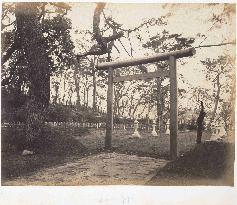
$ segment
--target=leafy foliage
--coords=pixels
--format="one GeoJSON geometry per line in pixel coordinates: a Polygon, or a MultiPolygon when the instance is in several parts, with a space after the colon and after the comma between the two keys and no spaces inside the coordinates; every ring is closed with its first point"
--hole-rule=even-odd
{"type": "Polygon", "coordinates": [[[191,47],[191,44],[193,44],[195,40],[194,38],[186,38],[181,36],[183,35],[179,34],[170,34],[167,30],[163,30],[163,32],[159,34],[159,33],[155,36],[151,37],[147,43],[143,44],[144,49],[145,48],[149,48],[153,50],[157,53],[174,51],[175,50],[180,50],[186,48],[191,47]]]}
{"type": "Polygon", "coordinates": [[[58,16],[49,19],[45,19],[42,24],[43,33],[44,37],[44,40],[47,45],[47,50],[48,54],[51,58],[51,71],[54,71],[53,72],[62,70],[70,68],[71,65],[73,65],[74,61],[73,62],[74,54],[73,52],[74,46],[70,38],[71,21],[67,18],[60,15],[56,15],[58,16]]]}

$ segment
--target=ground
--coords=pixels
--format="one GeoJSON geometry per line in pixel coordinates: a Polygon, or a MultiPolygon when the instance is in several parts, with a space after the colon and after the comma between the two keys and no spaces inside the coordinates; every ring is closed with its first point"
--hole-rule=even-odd
{"type": "MultiPolygon", "coordinates": [[[[30,156],[22,156],[19,154],[7,154],[2,152],[2,185],[80,185],[103,184],[113,184],[168,185],[173,181],[173,186],[176,181],[182,184],[182,180],[187,182],[188,176],[181,177],[174,179],[175,174],[163,176],[158,176],[159,171],[165,168],[169,163],[169,135],[164,135],[161,137],[154,137],[147,133],[141,131],[142,138],[131,138],[132,130],[114,130],[114,134],[112,143],[114,147],[108,151],[103,150],[105,131],[102,129],[91,129],[87,132],[82,132],[76,128],[51,128],[59,130],[63,134],[72,136],[86,148],[85,150],[71,154],[41,154],[37,154],[30,156]]],[[[179,134],[178,139],[178,152],[181,156],[195,146],[196,132],[184,132],[179,134]]],[[[209,140],[208,133],[204,133],[203,140],[209,140]]],[[[213,184],[218,184],[218,180],[212,180],[213,184]]]]}
{"type": "Polygon", "coordinates": [[[20,177],[13,180],[3,182],[3,185],[72,185],[92,185],[115,184],[144,184],[148,182],[155,174],[157,169],[164,166],[167,162],[166,160],[158,159],[147,157],[139,157],[135,155],[129,155],[114,153],[100,153],[100,154],[88,156],[74,162],[69,162],[65,164],[52,167],[53,168],[47,168],[37,172],[30,176],[20,177]]]}

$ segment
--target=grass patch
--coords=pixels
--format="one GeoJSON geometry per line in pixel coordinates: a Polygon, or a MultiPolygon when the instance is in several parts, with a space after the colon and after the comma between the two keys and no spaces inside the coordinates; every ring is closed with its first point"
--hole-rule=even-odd
{"type": "MultiPolygon", "coordinates": [[[[168,159],[170,154],[170,136],[165,134],[157,137],[151,136],[151,133],[144,132],[140,132],[142,138],[132,138],[133,130],[114,130],[112,140],[112,146],[111,150],[117,152],[127,154],[135,154],[139,156],[144,156],[158,158],[163,158],[168,159]]],[[[105,130],[101,129],[97,130],[92,128],[90,133],[82,136],[78,136],[74,132],[73,136],[77,139],[86,147],[90,150],[95,150],[104,148],[105,130]]],[[[188,151],[194,147],[196,143],[196,132],[183,132],[178,134],[177,142],[178,154],[180,155],[188,151]]],[[[203,133],[203,140],[209,139],[210,137],[208,133],[203,133]]]]}

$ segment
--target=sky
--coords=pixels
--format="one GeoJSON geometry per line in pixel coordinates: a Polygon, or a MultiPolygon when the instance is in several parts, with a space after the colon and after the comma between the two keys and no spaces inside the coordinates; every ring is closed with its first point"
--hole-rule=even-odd
{"type": "MultiPolygon", "coordinates": [[[[107,3],[106,7],[104,11],[106,16],[110,16],[111,15],[116,22],[123,25],[122,28],[131,29],[141,24],[143,20],[151,18],[157,18],[169,14],[167,25],[158,27],[150,27],[141,31],[140,35],[146,40],[150,35],[158,33],[165,29],[171,33],[179,33],[186,37],[194,37],[197,39],[193,46],[198,46],[203,39],[199,38],[196,38],[198,33],[205,34],[207,38],[201,45],[212,44],[216,44],[224,42],[229,42],[235,40],[235,18],[234,14],[228,21],[227,24],[222,24],[221,27],[213,27],[213,23],[208,20],[212,17],[213,12],[219,14],[223,11],[223,4],[219,4],[218,6],[209,6],[206,4],[144,4],[129,4],[107,3]]],[[[229,45],[227,46],[215,47],[196,49],[196,53],[193,57],[185,59],[186,64],[182,65],[178,60],[177,67],[177,73],[183,75],[186,82],[192,86],[196,87],[198,86],[206,88],[210,88],[210,83],[207,82],[202,71],[203,67],[199,60],[204,60],[207,58],[217,58],[219,55],[228,54],[234,58],[235,56],[235,46],[229,45]]],[[[71,36],[76,46],[75,50],[77,54],[82,52],[77,45],[76,41],[81,39],[81,35],[75,34],[74,30],[88,30],[92,31],[93,15],[96,4],[94,3],[72,3],[72,8],[67,17],[72,20],[72,27],[71,36]]],[[[142,57],[147,54],[152,56],[153,52],[141,48],[141,43],[136,39],[131,37],[134,51],[134,57],[142,57]]],[[[112,52],[112,58],[122,60],[130,58],[120,45],[117,45],[121,52],[119,53],[114,50],[112,52]]],[[[126,39],[122,39],[124,46],[129,48],[129,44],[126,39]]],[[[178,86],[181,88],[185,88],[186,84],[178,81],[178,86]]],[[[76,99],[76,95],[74,95],[74,100],[76,99]]],[[[105,93],[107,91],[100,91],[105,93]]]]}

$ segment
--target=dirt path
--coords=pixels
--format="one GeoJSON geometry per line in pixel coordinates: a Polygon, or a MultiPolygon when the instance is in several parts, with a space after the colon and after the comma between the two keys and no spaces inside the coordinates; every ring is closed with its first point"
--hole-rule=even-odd
{"type": "Polygon", "coordinates": [[[9,181],[2,182],[2,185],[81,185],[124,184],[144,184],[150,180],[155,174],[157,169],[162,168],[168,161],[166,160],[147,157],[139,157],[135,155],[129,155],[114,153],[101,153],[101,154],[89,156],[83,158],[75,162],[69,163],[51,168],[44,169],[39,171],[35,173],[30,176],[20,177],[13,180],[9,181]]]}

